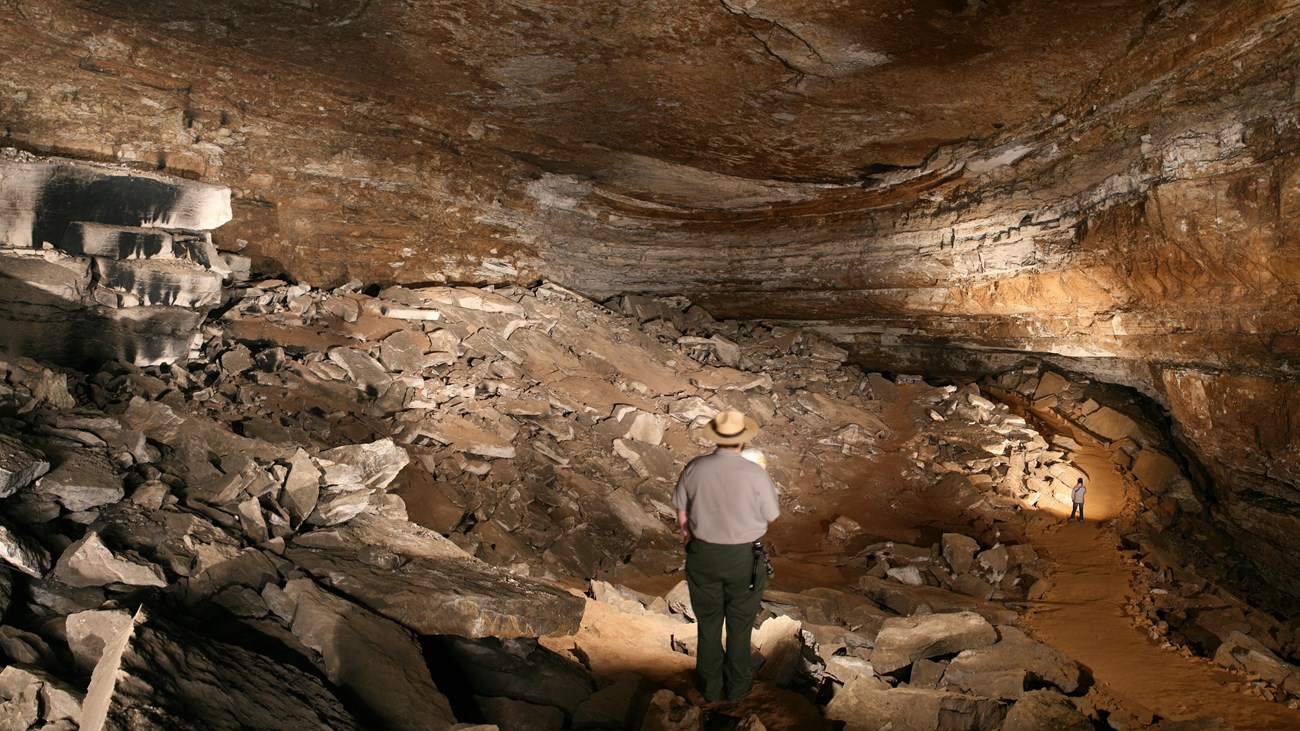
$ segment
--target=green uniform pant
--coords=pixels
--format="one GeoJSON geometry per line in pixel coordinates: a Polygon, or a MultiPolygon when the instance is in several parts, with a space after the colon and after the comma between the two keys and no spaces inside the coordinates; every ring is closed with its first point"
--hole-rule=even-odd
{"type": "Polygon", "coordinates": [[[725,685],[728,698],[737,701],[749,691],[752,680],[750,639],[766,580],[766,573],[760,566],[753,590],[749,589],[754,567],[754,556],[751,544],[728,545],[707,543],[694,538],[687,546],[686,573],[692,608],[697,620],[697,653],[696,676],[698,687],[708,701],[720,700],[725,685]],[[726,623],[726,649],[722,643],[722,628],[726,623]]]}

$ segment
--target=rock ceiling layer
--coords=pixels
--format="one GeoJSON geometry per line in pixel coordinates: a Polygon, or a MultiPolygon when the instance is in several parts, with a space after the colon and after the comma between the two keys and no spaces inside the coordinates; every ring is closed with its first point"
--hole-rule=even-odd
{"type": "Polygon", "coordinates": [[[1138,388],[1167,410],[1213,511],[1236,527],[1260,560],[1282,559],[1300,524],[1300,393],[1295,364],[1300,357],[1300,164],[1299,3],[1153,0],[1072,3],[946,2],[399,3],[395,2],[10,2],[0,3],[0,114],[5,143],[22,149],[154,168],[232,187],[234,220],[217,231],[217,242],[310,283],[556,281],[597,297],[623,292],[687,295],[722,317],[765,317],[818,322],[870,367],[933,371],[976,370],[1036,352],[1061,365],[1138,388]]]}

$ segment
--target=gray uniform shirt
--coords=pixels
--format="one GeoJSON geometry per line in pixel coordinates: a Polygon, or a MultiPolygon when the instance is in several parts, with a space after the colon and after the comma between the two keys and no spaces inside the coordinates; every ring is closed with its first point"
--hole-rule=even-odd
{"type": "Polygon", "coordinates": [[[1072,502],[1077,503],[1083,503],[1085,500],[1086,487],[1082,485],[1076,485],[1072,490],[1072,502]]]}
{"type": "Polygon", "coordinates": [[[764,468],[732,451],[720,449],[713,453],[695,458],[686,466],[678,480],[673,498],[674,507],[687,512],[689,528],[692,536],[709,543],[724,544],[745,544],[760,539],[766,532],[768,523],[779,516],[779,506],[776,489],[764,468]]]}

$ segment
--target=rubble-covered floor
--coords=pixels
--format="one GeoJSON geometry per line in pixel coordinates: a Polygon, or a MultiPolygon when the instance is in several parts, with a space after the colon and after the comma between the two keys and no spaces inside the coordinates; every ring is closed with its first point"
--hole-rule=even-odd
{"type": "MultiPolygon", "coordinates": [[[[1245,727],[1279,728],[1297,720],[1296,626],[1234,597],[1224,576],[1195,574],[1191,550],[1169,538],[1190,495],[1158,434],[1136,414],[1096,402],[1087,386],[1033,364],[966,386],[859,372],[841,349],[806,332],[756,323],[718,322],[690,303],[629,297],[600,306],[553,285],[495,290],[445,287],[317,290],[270,279],[245,285],[204,324],[202,342],[187,362],[146,368],[117,364],[83,375],[16,358],[4,362],[0,406],[6,611],[1,629],[0,716],[14,728],[279,728],[498,728],[769,729],[846,728],[1090,729],[1103,722],[1133,728],[1214,713],[1245,727]],[[688,686],[694,640],[669,496],[681,465],[707,448],[697,428],[725,407],[741,408],[764,424],[757,442],[780,489],[783,515],[769,536],[777,569],[757,631],[759,689],[741,705],[702,707],[688,686]],[[1210,681],[1201,704],[1180,708],[1168,687],[1120,687],[1104,664],[1078,665],[1102,647],[1145,651],[1139,670],[1153,682],[1198,667],[1210,681]],[[1091,482],[1095,523],[1063,525],[1069,485],[1081,474],[1091,482]],[[1076,603],[1080,559],[1111,570],[1102,597],[1076,603]],[[1097,612],[1111,617],[1110,632],[1079,647],[1060,627],[1090,625],[1097,612]]],[[[1211,556],[1221,537],[1190,535],[1211,556]]]]}

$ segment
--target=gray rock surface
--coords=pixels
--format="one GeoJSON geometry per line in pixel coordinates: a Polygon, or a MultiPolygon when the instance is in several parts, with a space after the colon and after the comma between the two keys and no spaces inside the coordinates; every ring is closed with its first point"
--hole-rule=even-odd
{"type": "Polygon", "coordinates": [[[570,716],[595,692],[594,684],[580,669],[563,658],[526,638],[502,640],[494,638],[476,639],[450,636],[444,639],[448,649],[462,674],[477,695],[505,698],[561,708],[570,716]]]}
{"type": "Polygon", "coordinates": [[[998,701],[943,691],[906,688],[891,689],[876,679],[859,678],[846,685],[826,707],[827,718],[843,722],[845,731],[878,731],[891,725],[894,731],[982,731],[1000,728],[1007,712],[1006,707],[998,701]]]}
{"type": "Polygon", "coordinates": [[[1028,691],[1019,697],[1007,712],[1001,731],[1041,731],[1049,728],[1055,731],[1092,731],[1095,727],[1078,707],[1066,697],[1057,692],[1047,689],[1028,691]]]}
{"type": "Polygon", "coordinates": [[[991,646],[961,651],[949,664],[943,678],[943,682],[956,688],[979,696],[1016,700],[1029,689],[1043,687],[1044,683],[1066,694],[1074,693],[1079,688],[1080,672],[1078,665],[1046,645],[1030,638],[1015,627],[999,627],[1000,640],[991,646]]]}
{"type": "Polygon", "coordinates": [[[35,480],[50,470],[50,464],[42,453],[11,436],[0,433],[0,497],[6,497],[29,485],[35,480]]]}
{"type": "Polygon", "coordinates": [[[466,637],[530,637],[570,633],[579,627],[584,600],[536,582],[525,582],[474,560],[413,558],[395,570],[371,566],[344,552],[291,547],[284,555],[325,584],[418,633],[426,635],[458,635],[466,637]]]}
{"type": "Polygon", "coordinates": [[[96,667],[87,699],[85,724],[93,726],[92,707],[99,709],[106,728],[140,731],[211,730],[234,731],[251,728],[288,731],[361,729],[359,724],[326,687],[322,680],[310,673],[233,644],[189,630],[155,616],[144,616],[117,639],[115,651],[105,652],[96,667]]]}
{"type": "Polygon", "coordinates": [[[987,620],[972,612],[945,613],[896,618],[886,620],[876,638],[871,660],[878,673],[887,673],[906,667],[916,660],[990,646],[997,642],[997,633],[987,620]]]}
{"type": "Polygon", "coordinates": [[[330,682],[351,691],[387,728],[440,731],[454,725],[456,720],[447,701],[434,684],[416,638],[409,631],[358,606],[324,591],[308,578],[288,581],[283,594],[295,603],[290,629],[300,641],[320,654],[330,682]]]}

